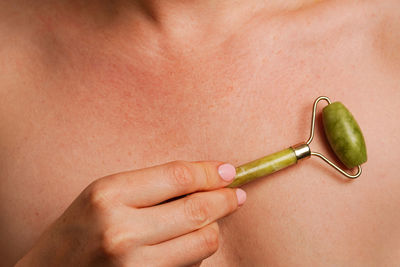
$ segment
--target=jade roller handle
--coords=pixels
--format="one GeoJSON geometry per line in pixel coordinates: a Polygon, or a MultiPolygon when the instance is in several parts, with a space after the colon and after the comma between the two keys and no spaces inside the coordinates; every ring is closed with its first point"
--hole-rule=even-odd
{"type": "Polygon", "coordinates": [[[296,163],[300,160],[307,158],[311,156],[311,151],[308,145],[304,143],[302,143],[283,150],[247,163],[240,166],[236,167],[236,175],[232,183],[227,187],[237,187],[254,180],[258,178],[266,176],[296,163]]]}

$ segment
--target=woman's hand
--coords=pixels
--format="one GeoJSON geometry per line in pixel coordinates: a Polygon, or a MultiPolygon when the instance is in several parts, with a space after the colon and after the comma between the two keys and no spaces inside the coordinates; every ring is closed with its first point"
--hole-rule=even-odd
{"type": "Polygon", "coordinates": [[[59,219],[52,224],[26,256],[16,266],[178,266],[195,264],[213,254],[218,249],[218,227],[216,220],[236,210],[246,199],[246,193],[240,189],[223,188],[231,182],[235,175],[235,169],[232,165],[219,162],[195,162],[176,161],[157,166],[113,175],[96,180],[84,190],[59,219]],[[183,195],[188,195],[181,198],[176,198],[183,195]]]}

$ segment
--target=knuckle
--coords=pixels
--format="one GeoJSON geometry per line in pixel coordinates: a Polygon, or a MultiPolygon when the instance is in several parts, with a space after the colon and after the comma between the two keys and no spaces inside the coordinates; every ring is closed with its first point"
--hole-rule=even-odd
{"type": "Polygon", "coordinates": [[[177,186],[185,188],[189,187],[195,182],[195,178],[191,170],[189,162],[181,161],[174,161],[169,164],[168,169],[168,174],[167,174],[170,179],[171,183],[175,186],[177,186]]]}
{"type": "Polygon", "coordinates": [[[193,223],[198,226],[200,226],[204,225],[208,223],[210,218],[210,208],[211,210],[210,204],[206,199],[202,199],[199,197],[193,197],[186,199],[184,203],[184,211],[186,215],[187,218],[193,223]]]}
{"type": "Polygon", "coordinates": [[[226,192],[223,194],[225,198],[224,200],[224,204],[225,202],[227,206],[229,212],[235,211],[238,205],[237,197],[234,189],[226,189],[226,192]]]}
{"type": "Polygon", "coordinates": [[[117,239],[115,233],[113,229],[109,229],[105,231],[102,234],[100,242],[100,246],[101,250],[105,255],[110,256],[115,256],[117,253],[116,249],[117,239]]]}
{"type": "Polygon", "coordinates": [[[200,164],[203,171],[203,177],[205,185],[206,188],[210,188],[214,186],[215,182],[216,181],[215,176],[213,176],[210,170],[210,168],[203,164],[200,164]]]}
{"type": "Polygon", "coordinates": [[[100,242],[100,249],[103,255],[112,258],[117,258],[123,256],[129,249],[133,241],[129,239],[127,239],[127,235],[124,230],[119,227],[112,227],[105,230],[101,235],[100,242]]]}
{"type": "Polygon", "coordinates": [[[205,248],[206,248],[209,253],[213,253],[217,251],[219,246],[219,234],[218,230],[210,227],[206,227],[208,228],[204,229],[201,235],[201,246],[205,248]]]}
{"type": "Polygon", "coordinates": [[[92,208],[103,210],[103,209],[107,209],[110,205],[111,200],[110,202],[112,192],[111,191],[110,184],[104,180],[100,179],[91,184],[88,188],[86,193],[86,197],[87,201],[92,208]]]}

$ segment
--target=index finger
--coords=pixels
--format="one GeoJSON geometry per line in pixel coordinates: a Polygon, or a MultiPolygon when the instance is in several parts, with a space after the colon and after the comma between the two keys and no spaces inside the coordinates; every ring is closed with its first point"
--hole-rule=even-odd
{"type": "Polygon", "coordinates": [[[236,175],[235,167],[230,164],[217,161],[201,161],[197,162],[179,161],[168,162],[168,163],[152,167],[117,174],[113,176],[115,186],[119,186],[119,199],[125,204],[136,207],[145,207],[154,205],[172,198],[199,191],[205,191],[217,189],[229,185],[236,175]]]}

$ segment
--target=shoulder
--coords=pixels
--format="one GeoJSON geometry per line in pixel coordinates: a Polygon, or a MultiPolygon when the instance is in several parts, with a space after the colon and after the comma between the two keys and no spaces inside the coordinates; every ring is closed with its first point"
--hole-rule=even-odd
{"type": "MultiPolygon", "coordinates": [[[[18,1],[8,1],[0,0],[0,123],[3,129],[0,134],[0,146],[5,147],[9,137],[16,133],[17,125],[22,125],[22,118],[31,115],[26,112],[21,112],[29,103],[29,102],[36,93],[34,85],[40,75],[42,75],[43,66],[41,58],[42,51],[39,47],[36,13],[18,1]]],[[[1,158],[6,159],[7,155],[1,158]]]]}
{"type": "Polygon", "coordinates": [[[388,71],[395,73],[398,78],[400,71],[400,1],[388,0],[390,1],[373,1],[373,4],[370,4],[370,16],[374,23],[372,29],[372,39],[374,52],[376,53],[377,59],[388,71]]]}
{"type": "Polygon", "coordinates": [[[0,0],[0,95],[1,112],[3,112],[8,103],[2,103],[9,98],[21,93],[25,94],[26,88],[31,88],[30,86],[42,71],[45,60],[44,45],[42,35],[43,29],[40,14],[33,3],[26,4],[34,1],[8,1],[0,0]]]}
{"type": "Polygon", "coordinates": [[[0,79],[1,84],[3,84],[5,80],[16,78],[12,76],[16,75],[15,71],[25,62],[24,58],[29,50],[29,40],[33,35],[32,22],[29,22],[30,15],[28,10],[27,10],[22,7],[19,10],[14,1],[0,1],[0,62],[1,66],[0,79]]]}
{"type": "Polygon", "coordinates": [[[350,1],[323,1],[300,9],[292,15],[295,21],[292,25],[291,36],[297,36],[296,43],[302,47],[308,47],[311,45],[319,47],[321,51],[335,56],[334,60],[338,59],[339,56],[357,65],[357,62],[365,64],[369,64],[376,67],[375,71],[380,72],[395,73],[400,73],[400,1],[396,0],[378,1],[380,0],[372,0],[360,1],[352,0],[350,1]]]}

